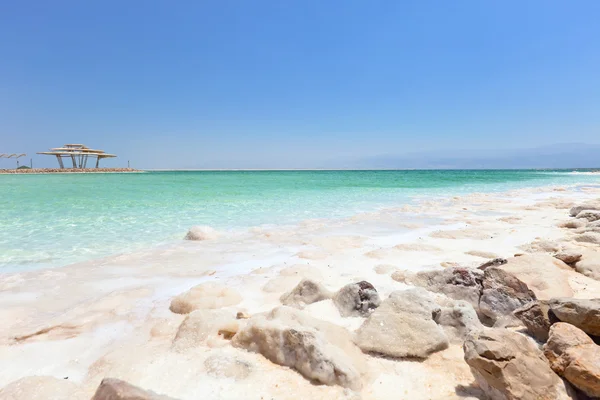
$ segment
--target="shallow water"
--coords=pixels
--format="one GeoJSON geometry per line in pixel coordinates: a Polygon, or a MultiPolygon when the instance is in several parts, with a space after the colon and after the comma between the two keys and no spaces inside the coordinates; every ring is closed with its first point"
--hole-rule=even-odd
{"type": "Polygon", "coordinates": [[[475,192],[505,191],[518,188],[553,185],[600,184],[600,175],[560,171],[502,170],[443,171],[185,171],[151,172],[139,174],[0,175],[0,271],[4,271],[59,266],[164,243],[180,240],[191,225],[209,225],[220,230],[241,230],[265,224],[291,224],[311,218],[341,218],[368,211],[410,203],[417,199],[451,196],[475,192]]]}

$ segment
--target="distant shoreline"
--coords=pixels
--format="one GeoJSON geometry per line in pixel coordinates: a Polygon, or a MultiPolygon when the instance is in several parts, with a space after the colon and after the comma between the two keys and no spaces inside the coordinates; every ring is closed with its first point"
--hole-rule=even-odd
{"type": "Polygon", "coordinates": [[[88,168],[84,169],[74,168],[66,168],[62,169],[58,168],[36,168],[32,169],[0,169],[0,174],[57,174],[80,173],[84,174],[89,173],[140,173],[145,171],[128,168],[88,168]]]}

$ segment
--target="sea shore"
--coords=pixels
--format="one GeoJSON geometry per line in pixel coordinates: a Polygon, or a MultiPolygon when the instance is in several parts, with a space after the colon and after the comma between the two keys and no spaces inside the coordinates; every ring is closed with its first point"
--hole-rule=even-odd
{"type": "MultiPolygon", "coordinates": [[[[589,389],[559,369],[554,344],[566,324],[585,340],[595,329],[559,312],[566,301],[576,302],[579,310],[597,303],[578,301],[600,297],[600,191],[600,185],[522,189],[499,193],[478,193],[421,202],[337,220],[308,220],[294,226],[255,228],[234,236],[205,227],[194,228],[178,243],[57,268],[0,275],[0,399],[91,399],[104,378],[115,378],[174,399],[404,399],[417,400],[508,398],[575,399],[589,389]],[[538,311],[537,318],[528,318],[530,309],[538,311]]],[[[133,391],[122,382],[105,380],[104,394],[116,386],[133,391]]],[[[592,341],[587,352],[597,354],[592,341]]],[[[145,392],[143,399],[160,398],[145,392]]]]}
{"type": "Polygon", "coordinates": [[[143,172],[142,170],[138,170],[130,168],[66,168],[62,169],[58,168],[41,168],[27,169],[0,169],[0,174],[45,174],[68,173],[124,173],[143,172]]]}

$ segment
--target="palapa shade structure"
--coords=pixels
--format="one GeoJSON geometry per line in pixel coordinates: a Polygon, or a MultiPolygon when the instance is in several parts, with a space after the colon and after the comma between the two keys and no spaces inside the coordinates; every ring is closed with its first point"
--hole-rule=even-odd
{"type": "Polygon", "coordinates": [[[49,149],[51,150],[47,152],[39,152],[36,154],[49,155],[53,155],[57,158],[60,168],[64,170],[63,158],[71,158],[73,166],[73,168],[86,168],[88,159],[89,157],[96,158],[96,163],[95,167],[98,168],[100,159],[105,158],[113,158],[118,156],[106,153],[102,150],[91,149],[82,144],[66,144],[62,147],[49,149]]]}

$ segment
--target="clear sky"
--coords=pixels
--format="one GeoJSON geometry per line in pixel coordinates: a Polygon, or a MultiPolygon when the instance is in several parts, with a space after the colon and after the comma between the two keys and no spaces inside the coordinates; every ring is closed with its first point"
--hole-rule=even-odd
{"type": "MultiPolygon", "coordinates": [[[[600,144],[600,1],[531,0],[343,1],[290,0],[160,1],[147,0],[57,1],[0,0],[0,152],[35,152],[74,141],[119,154],[119,158],[106,165],[123,166],[129,160],[139,168],[222,168],[351,166],[354,161],[412,152],[469,149],[514,149],[561,143],[600,144]]],[[[55,160],[34,155],[35,166],[55,166],[55,160]]],[[[5,159],[0,167],[9,167],[5,159]]]]}

